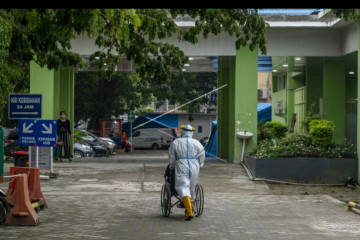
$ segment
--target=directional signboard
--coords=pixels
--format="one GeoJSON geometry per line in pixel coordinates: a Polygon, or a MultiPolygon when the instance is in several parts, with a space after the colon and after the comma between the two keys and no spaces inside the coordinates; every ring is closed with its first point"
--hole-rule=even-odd
{"type": "Polygon", "coordinates": [[[42,114],[42,95],[40,94],[9,94],[8,105],[8,118],[11,119],[40,119],[42,114]]]}
{"type": "Polygon", "coordinates": [[[56,144],[57,126],[57,121],[55,120],[38,120],[37,124],[38,128],[37,135],[37,145],[40,146],[45,146],[50,147],[55,145],[56,144]]]}
{"type": "Polygon", "coordinates": [[[28,119],[24,120],[19,120],[18,129],[18,146],[32,146],[51,147],[56,144],[57,124],[56,120],[37,120],[28,119]]]}

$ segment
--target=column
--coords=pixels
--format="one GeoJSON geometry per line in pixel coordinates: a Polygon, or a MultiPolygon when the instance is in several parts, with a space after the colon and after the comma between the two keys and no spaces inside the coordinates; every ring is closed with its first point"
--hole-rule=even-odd
{"type": "MultiPolygon", "coordinates": [[[[74,128],[74,73],[73,69],[66,67],[61,68],[58,70],[50,70],[46,67],[43,68],[41,67],[33,61],[30,64],[30,94],[42,94],[42,119],[48,120],[55,119],[59,119],[59,114],[62,109],[66,112],[67,116],[71,123],[71,130],[73,134],[74,128]]],[[[71,153],[73,153],[73,148],[71,143],[71,153]]]]}
{"type": "MultiPolygon", "coordinates": [[[[224,87],[218,91],[218,124],[217,147],[218,157],[228,159],[228,152],[229,144],[228,140],[229,130],[228,122],[229,116],[229,85],[224,87]]],[[[218,77],[218,87],[222,86],[229,83],[229,56],[223,56],[218,58],[218,64],[219,68],[218,77]]]]}
{"type": "Polygon", "coordinates": [[[360,56],[359,52],[360,46],[360,19],[358,22],[358,43],[357,62],[357,82],[358,80],[357,89],[357,100],[358,98],[357,105],[357,143],[358,143],[356,147],[357,148],[358,158],[358,181],[360,178],[360,114],[359,116],[360,110],[360,105],[359,101],[360,91],[360,56]]]}
{"type": "Polygon", "coordinates": [[[344,142],[345,134],[345,63],[342,58],[338,57],[333,57],[329,58],[325,58],[323,64],[323,92],[324,118],[333,121],[335,125],[335,128],[333,136],[333,141],[340,143],[344,142]]]}
{"type": "Polygon", "coordinates": [[[246,141],[245,153],[249,152],[255,148],[257,143],[257,99],[258,73],[257,69],[258,63],[258,50],[252,51],[247,47],[242,47],[236,51],[236,55],[235,62],[230,63],[230,70],[236,74],[231,74],[229,91],[231,91],[229,105],[230,105],[229,118],[229,158],[235,163],[239,163],[241,160],[241,152],[243,140],[238,138],[236,134],[236,121],[239,120],[240,122],[239,130],[253,133],[253,137],[246,141]]]}

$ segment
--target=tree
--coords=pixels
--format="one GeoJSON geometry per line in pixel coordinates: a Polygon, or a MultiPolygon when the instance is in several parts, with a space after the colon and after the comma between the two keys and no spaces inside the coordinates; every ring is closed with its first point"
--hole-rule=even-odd
{"type": "MultiPolygon", "coordinates": [[[[163,100],[168,99],[171,104],[175,104],[181,105],[186,103],[211,91],[217,88],[217,73],[209,72],[179,72],[171,72],[171,80],[169,83],[161,84],[153,84],[152,87],[154,96],[159,100],[163,100]]],[[[216,99],[217,93],[215,92],[205,97],[199,99],[181,108],[181,110],[185,110],[189,112],[199,112],[201,104],[207,103],[216,105],[216,99]]]]}
{"type": "Polygon", "coordinates": [[[17,122],[8,119],[8,94],[14,92],[20,93],[23,92],[28,92],[29,88],[29,63],[25,62],[20,59],[14,57],[12,51],[9,51],[9,47],[11,43],[13,29],[11,24],[9,20],[12,20],[12,16],[0,9],[0,125],[7,127],[13,127],[17,125],[17,122]]]}
{"type": "Polygon", "coordinates": [[[86,121],[90,119],[87,129],[100,130],[100,118],[109,118],[123,114],[147,104],[153,100],[153,97],[148,87],[141,83],[140,79],[136,73],[132,72],[116,72],[109,81],[107,77],[99,72],[76,72],[75,91],[75,125],[81,120],[86,121]]]}
{"type": "Polygon", "coordinates": [[[13,57],[27,62],[33,60],[42,66],[47,65],[51,70],[60,66],[80,67],[85,64],[81,56],[71,51],[71,45],[70,41],[80,35],[86,35],[95,39],[96,46],[105,51],[98,51],[92,54],[90,59],[93,64],[99,67],[99,71],[107,71],[109,78],[114,72],[114,68],[121,62],[121,56],[126,56],[128,60],[133,60],[136,66],[136,70],[142,79],[153,77],[159,82],[166,82],[169,78],[171,69],[180,70],[188,60],[182,51],[177,47],[171,44],[158,41],[177,33],[180,40],[196,44],[201,33],[206,39],[210,33],[216,35],[223,31],[236,36],[236,48],[249,44],[251,49],[260,48],[262,52],[266,53],[265,31],[266,27],[265,21],[257,14],[257,10],[241,9],[107,9],[10,9],[8,10],[1,10],[6,17],[6,21],[12,26],[12,33],[9,51],[13,52],[13,57]],[[195,26],[187,29],[179,29],[174,20],[178,16],[188,16],[195,20],[195,26]],[[113,49],[116,53],[112,53],[113,49]]]}
{"type": "Polygon", "coordinates": [[[360,9],[332,9],[332,11],[335,15],[337,17],[345,20],[346,21],[355,20],[359,20],[360,16],[360,9]]]}
{"type": "MultiPolygon", "coordinates": [[[[180,49],[171,44],[160,41],[177,33],[179,41],[186,41],[197,44],[199,34],[206,38],[211,34],[217,35],[223,31],[237,38],[236,43],[236,48],[249,44],[252,50],[260,49],[262,53],[266,54],[266,46],[265,31],[268,26],[258,14],[256,9],[101,9],[0,9],[0,16],[0,68],[10,72],[0,73],[3,75],[10,74],[1,84],[1,95],[5,96],[12,91],[10,78],[18,80],[20,76],[26,76],[26,71],[21,68],[17,68],[15,63],[20,63],[28,68],[29,61],[35,61],[42,67],[46,66],[50,69],[56,69],[62,66],[68,67],[81,68],[88,64],[79,54],[71,51],[71,40],[80,35],[84,35],[95,39],[95,44],[103,51],[97,51],[90,56],[90,63],[98,68],[109,80],[114,73],[115,66],[119,65],[122,56],[126,56],[127,60],[132,60],[136,71],[140,77],[142,84],[147,85],[148,78],[157,83],[169,83],[171,71],[180,71],[188,59],[180,49]],[[195,26],[188,28],[178,28],[174,20],[179,17],[188,18],[195,20],[195,26]]],[[[6,100],[2,99],[3,103],[0,102],[2,109],[6,100]]]]}

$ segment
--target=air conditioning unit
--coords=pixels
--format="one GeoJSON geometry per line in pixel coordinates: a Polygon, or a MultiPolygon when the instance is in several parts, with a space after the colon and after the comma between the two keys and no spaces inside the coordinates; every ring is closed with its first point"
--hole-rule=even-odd
{"type": "Polygon", "coordinates": [[[267,99],[267,89],[258,89],[258,99],[267,99]]]}
{"type": "Polygon", "coordinates": [[[277,114],[282,114],[283,112],[283,100],[275,100],[274,113],[277,114]]]}

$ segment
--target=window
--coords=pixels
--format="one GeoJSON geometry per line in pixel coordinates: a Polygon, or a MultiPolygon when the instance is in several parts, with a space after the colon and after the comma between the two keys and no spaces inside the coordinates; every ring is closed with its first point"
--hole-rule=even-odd
{"type": "Polygon", "coordinates": [[[202,126],[198,126],[198,133],[202,133],[202,126]]]}
{"type": "Polygon", "coordinates": [[[286,77],[287,73],[280,73],[278,76],[278,82],[277,82],[278,84],[277,89],[278,91],[282,90],[286,88],[286,77]]]}
{"type": "Polygon", "coordinates": [[[140,136],[140,131],[137,131],[133,133],[133,137],[137,137],[140,136]]]}

